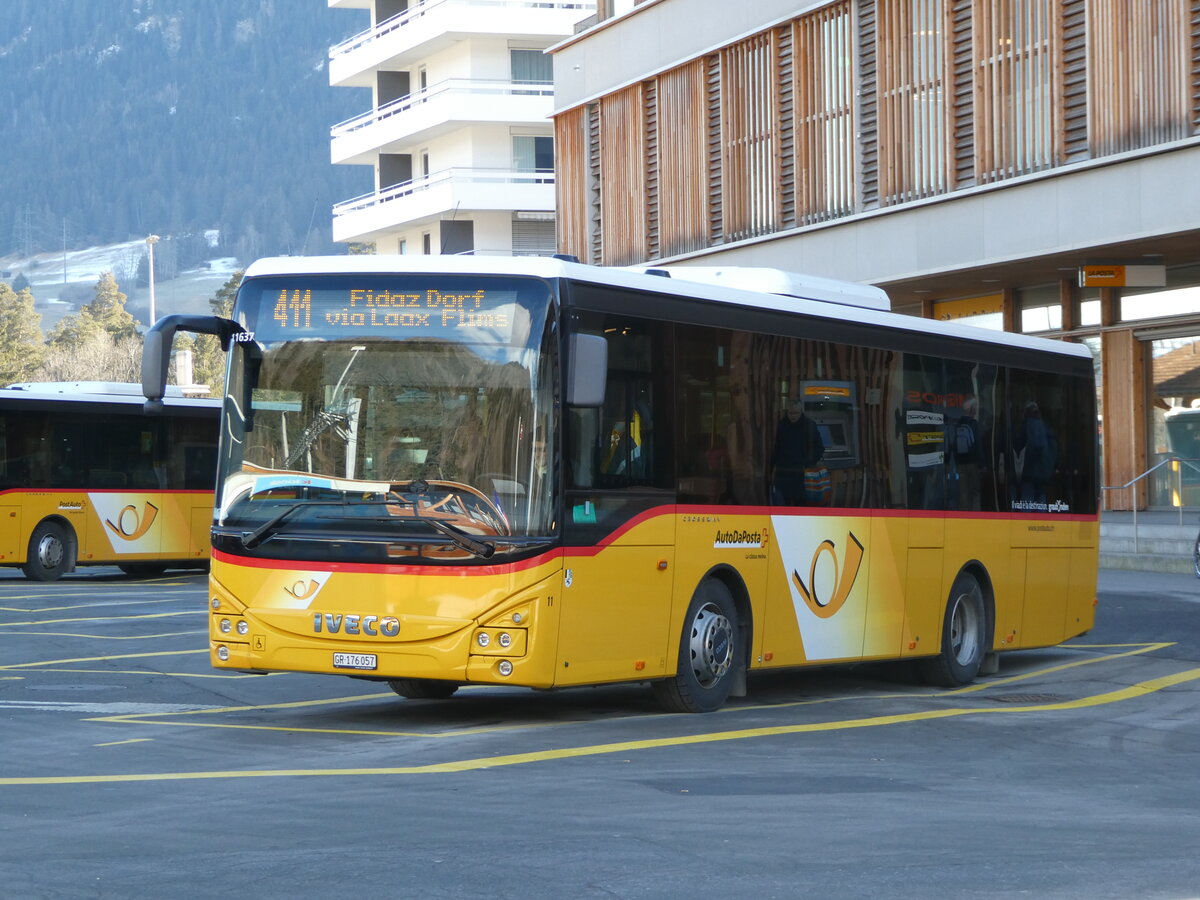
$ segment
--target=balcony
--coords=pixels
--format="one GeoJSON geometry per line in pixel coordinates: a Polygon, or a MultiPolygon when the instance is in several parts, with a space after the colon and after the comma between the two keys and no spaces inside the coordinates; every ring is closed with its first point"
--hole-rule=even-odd
{"type": "Polygon", "coordinates": [[[381,234],[424,221],[433,221],[450,214],[465,216],[476,210],[553,210],[555,205],[554,173],[472,168],[453,168],[337,204],[333,209],[333,239],[340,242],[373,240],[381,234]]]}
{"type": "Polygon", "coordinates": [[[464,39],[483,36],[548,43],[573,34],[575,22],[594,11],[596,3],[567,0],[426,0],[330,48],[329,74],[331,86],[371,87],[375,70],[398,70],[409,66],[464,39]]]}
{"type": "Polygon", "coordinates": [[[450,79],[429,88],[392,101],[377,109],[334,126],[331,130],[331,157],[333,164],[372,164],[379,153],[404,152],[406,148],[425,143],[438,136],[465,126],[477,124],[549,125],[548,118],[553,106],[553,85],[461,79],[450,79]]]}

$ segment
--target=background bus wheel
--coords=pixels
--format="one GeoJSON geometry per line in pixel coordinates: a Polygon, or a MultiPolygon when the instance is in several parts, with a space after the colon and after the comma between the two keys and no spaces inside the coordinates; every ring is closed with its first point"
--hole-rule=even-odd
{"type": "Polygon", "coordinates": [[[69,540],[66,528],[54,522],[44,521],[38,525],[31,536],[28,548],[27,562],[21,567],[27,578],[39,581],[57,581],[69,568],[69,540]]]}
{"type": "Polygon", "coordinates": [[[991,649],[987,627],[987,614],[982,590],[974,575],[964,572],[956,578],[949,595],[943,623],[940,654],[920,661],[921,676],[926,683],[948,687],[960,686],[972,682],[978,674],[985,654],[991,649]]]}
{"type": "Polygon", "coordinates": [[[652,683],[656,697],[663,707],[672,712],[710,712],[720,708],[728,697],[742,665],[736,608],[728,587],[712,578],[703,580],[697,589],[688,608],[681,637],[677,674],[672,678],[652,683]]]}
{"type": "Polygon", "coordinates": [[[431,679],[396,679],[387,681],[389,686],[396,694],[409,699],[443,699],[448,698],[456,692],[460,685],[454,682],[431,679]]]}

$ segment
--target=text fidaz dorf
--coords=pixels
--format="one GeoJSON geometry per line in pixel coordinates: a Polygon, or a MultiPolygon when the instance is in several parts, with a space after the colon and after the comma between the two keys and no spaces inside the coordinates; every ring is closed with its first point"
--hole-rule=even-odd
{"type": "Polygon", "coordinates": [[[445,293],[432,289],[421,293],[377,292],[370,290],[350,290],[348,307],[325,313],[328,324],[336,326],[426,328],[439,326],[443,328],[506,328],[510,324],[508,311],[481,310],[485,297],[484,290],[461,294],[445,293]]]}

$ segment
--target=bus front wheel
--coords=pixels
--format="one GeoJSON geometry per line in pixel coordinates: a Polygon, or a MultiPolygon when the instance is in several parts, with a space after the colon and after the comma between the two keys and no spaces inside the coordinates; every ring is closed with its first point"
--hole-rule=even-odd
{"type": "Polygon", "coordinates": [[[70,545],[67,530],[60,524],[50,521],[42,521],[35,529],[30,539],[26,563],[21,568],[28,579],[47,582],[58,580],[70,567],[70,545]]]}
{"type": "Polygon", "coordinates": [[[983,591],[976,577],[968,572],[961,572],[955,580],[951,589],[944,616],[940,652],[936,656],[920,660],[921,677],[926,683],[947,687],[955,687],[971,683],[978,674],[985,655],[991,649],[987,628],[988,617],[983,591]]]}
{"type": "Polygon", "coordinates": [[[685,618],[680,643],[677,673],[673,678],[653,682],[656,699],[667,711],[695,713],[711,712],[721,707],[728,697],[742,665],[737,609],[729,589],[717,579],[708,578],[701,583],[694,594],[685,618]]]}
{"type": "Polygon", "coordinates": [[[412,678],[414,679],[394,679],[387,682],[390,688],[399,695],[408,699],[446,699],[453,695],[459,688],[459,684],[455,682],[432,679],[412,678]]]}

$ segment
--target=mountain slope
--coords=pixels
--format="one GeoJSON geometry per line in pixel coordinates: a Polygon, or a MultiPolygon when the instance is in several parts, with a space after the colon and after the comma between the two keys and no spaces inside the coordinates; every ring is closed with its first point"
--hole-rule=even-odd
{"type": "Polygon", "coordinates": [[[155,233],[166,235],[220,228],[223,249],[245,260],[264,254],[330,252],[330,206],[371,189],[371,175],[365,167],[334,167],[329,162],[329,126],[369,108],[367,93],[329,87],[325,64],[328,46],[368,24],[366,17],[328,9],[324,0],[5,0],[0,26],[0,115],[4,136],[3,186],[0,190],[0,256],[120,241],[155,233]]]}

